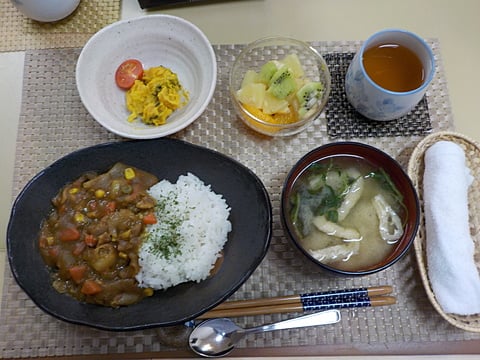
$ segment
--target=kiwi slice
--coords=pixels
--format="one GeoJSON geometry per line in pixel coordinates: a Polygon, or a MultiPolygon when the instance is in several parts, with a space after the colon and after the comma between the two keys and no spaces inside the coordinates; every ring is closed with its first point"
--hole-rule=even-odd
{"type": "Polygon", "coordinates": [[[290,68],[286,66],[282,66],[275,72],[271,79],[269,83],[269,87],[267,91],[274,96],[279,99],[284,99],[296,91],[297,85],[293,73],[290,68]]]}
{"type": "Polygon", "coordinates": [[[305,117],[308,113],[310,111],[316,107],[318,100],[321,96],[323,91],[323,87],[322,83],[318,82],[309,82],[304,85],[297,91],[296,95],[299,105],[298,113],[300,117],[305,117]]]}
{"type": "Polygon", "coordinates": [[[269,61],[263,65],[260,70],[258,76],[258,81],[267,85],[268,85],[273,76],[276,72],[278,69],[276,62],[272,61],[269,61]]]}

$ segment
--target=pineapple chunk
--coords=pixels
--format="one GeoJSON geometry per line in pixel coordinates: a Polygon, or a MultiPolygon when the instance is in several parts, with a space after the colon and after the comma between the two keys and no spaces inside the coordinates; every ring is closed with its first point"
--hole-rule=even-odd
{"type": "Polygon", "coordinates": [[[269,114],[282,113],[286,113],[290,112],[289,104],[287,100],[283,99],[279,99],[267,92],[266,91],[264,98],[263,103],[261,107],[264,113],[269,114]]]}
{"type": "Polygon", "coordinates": [[[294,87],[294,93],[304,86],[306,81],[304,69],[297,54],[293,53],[287,55],[281,60],[271,60],[262,65],[258,72],[252,69],[247,70],[242,80],[241,88],[236,92],[237,100],[243,105],[246,110],[255,108],[262,116],[268,118],[267,122],[286,124],[295,122],[299,120],[298,113],[300,109],[300,105],[298,99],[294,96],[289,94],[294,87]],[[287,79],[281,79],[284,73],[288,73],[287,79]]]}
{"type": "Polygon", "coordinates": [[[293,53],[288,55],[281,61],[281,62],[291,69],[295,78],[302,78],[304,75],[304,70],[297,55],[293,53]]]}
{"type": "Polygon", "coordinates": [[[255,107],[261,109],[264,101],[266,92],[266,88],[265,84],[259,83],[249,83],[237,91],[237,97],[240,102],[244,104],[250,105],[255,107]]]}
{"type": "Polygon", "coordinates": [[[242,82],[241,87],[244,87],[249,84],[254,83],[258,83],[258,75],[255,71],[250,69],[251,70],[247,70],[245,74],[242,82]]]}

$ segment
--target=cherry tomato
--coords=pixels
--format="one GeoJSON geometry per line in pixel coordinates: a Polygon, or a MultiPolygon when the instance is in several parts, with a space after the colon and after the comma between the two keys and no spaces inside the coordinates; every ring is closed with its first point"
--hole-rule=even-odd
{"type": "Polygon", "coordinates": [[[136,79],[141,79],[143,75],[143,66],[141,62],[135,59],[130,59],[123,62],[117,69],[115,75],[115,79],[116,83],[120,88],[124,89],[128,89],[132,87],[136,79]]]}

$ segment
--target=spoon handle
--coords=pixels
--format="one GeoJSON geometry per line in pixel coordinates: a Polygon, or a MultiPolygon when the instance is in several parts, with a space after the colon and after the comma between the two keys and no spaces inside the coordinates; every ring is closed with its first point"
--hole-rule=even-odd
{"type": "Polygon", "coordinates": [[[297,328],[331,324],[339,322],[341,318],[340,312],[337,310],[326,310],[328,311],[319,312],[290,319],[271,324],[261,326],[253,328],[247,329],[246,328],[245,332],[252,333],[264,332],[285,329],[297,328]]]}

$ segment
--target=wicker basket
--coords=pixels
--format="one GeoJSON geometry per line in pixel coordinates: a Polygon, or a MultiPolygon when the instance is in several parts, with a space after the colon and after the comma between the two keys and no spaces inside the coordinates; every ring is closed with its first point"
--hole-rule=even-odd
{"type": "Polygon", "coordinates": [[[417,190],[421,205],[420,227],[414,243],[414,247],[422,280],[429,299],[435,308],[443,318],[456,327],[469,331],[476,332],[480,332],[480,314],[466,316],[455,314],[445,313],[437,301],[433,292],[428,278],[426,256],[426,240],[425,219],[423,211],[423,192],[424,154],[427,149],[436,142],[442,140],[450,141],[459,145],[464,149],[466,158],[467,165],[475,179],[469,190],[469,214],[470,230],[475,246],[475,261],[478,269],[480,266],[480,154],[480,148],[478,144],[467,137],[457,133],[444,131],[432,134],[423,139],[415,148],[410,158],[408,166],[408,173],[412,180],[417,190]]]}

